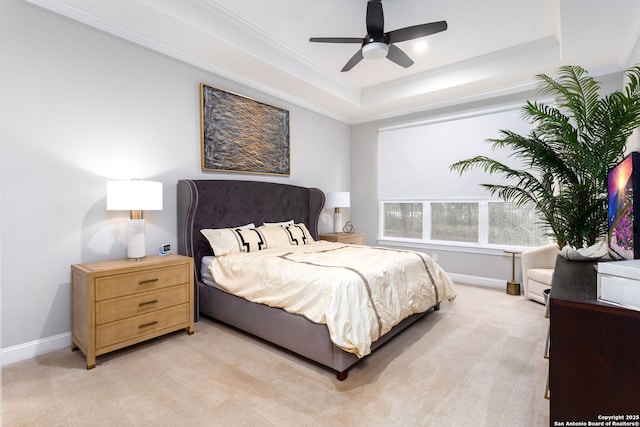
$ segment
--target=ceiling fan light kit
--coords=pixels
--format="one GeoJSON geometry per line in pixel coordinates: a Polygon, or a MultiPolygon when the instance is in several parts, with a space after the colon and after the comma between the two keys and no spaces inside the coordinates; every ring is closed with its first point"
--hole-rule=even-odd
{"type": "Polygon", "coordinates": [[[406,69],[414,63],[407,54],[394,44],[419,38],[447,30],[447,21],[440,21],[407,27],[384,33],[384,18],[381,0],[371,0],[367,2],[366,21],[367,33],[364,38],[344,37],[311,37],[309,42],[332,43],[358,43],[362,46],[343,67],[342,72],[349,71],[363,59],[377,59],[386,58],[406,69]]]}
{"type": "Polygon", "coordinates": [[[383,42],[372,42],[367,44],[362,47],[362,54],[365,59],[381,59],[386,57],[389,51],[389,46],[383,42]]]}

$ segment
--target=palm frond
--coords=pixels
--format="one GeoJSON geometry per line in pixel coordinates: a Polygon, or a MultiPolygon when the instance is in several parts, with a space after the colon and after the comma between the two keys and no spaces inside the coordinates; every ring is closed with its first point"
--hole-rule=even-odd
{"type": "Polygon", "coordinates": [[[559,244],[568,243],[577,247],[593,244],[607,232],[607,174],[624,156],[627,139],[640,124],[640,66],[635,66],[626,71],[627,83],[623,91],[617,91],[600,98],[600,84],[579,66],[565,66],[560,68],[555,78],[542,74],[537,75],[540,96],[552,96],[555,101],[554,105],[528,101],[522,110],[522,117],[535,126],[527,136],[501,129],[499,138],[485,140],[495,149],[510,149],[510,157],[520,161],[523,169],[516,169],[485,156],[478,156],[454,163],[450,168],[462,174],[473,169],[480,169],[489,174],[500,174],[506,179],[507,184],[480,184],[492,195],[518,204],[534,203],[545,225],[551,229],[559,244]]]}

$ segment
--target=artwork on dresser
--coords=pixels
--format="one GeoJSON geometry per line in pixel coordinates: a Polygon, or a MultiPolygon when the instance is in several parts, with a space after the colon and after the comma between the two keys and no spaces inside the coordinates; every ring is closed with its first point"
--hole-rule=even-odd
{"type": "Polygon", "coordinates": [[[611,252],[620,259],[635,259],[640,258],[640,217],[635,214],[635,210],[640,208],[640,163],[640,153],[634,151],[608,173],[608,239],[611,252]]]}
{"type": "Polygon", "coordinates": [[[289,113],[285,110],[239,95],[201,84],[200,88],[201,108],[201,154],[203,171],[218,172],[231,172],[282,175],[288,176],[290,172],[289,113]]]}

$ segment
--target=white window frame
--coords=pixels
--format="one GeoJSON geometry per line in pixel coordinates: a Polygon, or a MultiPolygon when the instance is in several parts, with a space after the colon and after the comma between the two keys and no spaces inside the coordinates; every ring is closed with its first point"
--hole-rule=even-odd
{"type": "Polygon", "coordinates": [[[489,243],[489,202],[503,202],[502,200],[492,199],[473,199],[429,199],[383,200],[379,201],[379,225],[377,243],[392,246],[406,246],[424,249],[441,249],[446,248],[453,251],[480,253],[503,253],[504,250],[525,251],[532,248],[531,246],[520,246],[489,243]],[[479,210],[478,215],[478,242],[466,242],[435,240],[431,239],[431,203],[478,203],[479,210]],[[422,211],[423,219],[423,239],[384,236],[384,207],[385,203],[421,203],[423,207],[422,211]]]}

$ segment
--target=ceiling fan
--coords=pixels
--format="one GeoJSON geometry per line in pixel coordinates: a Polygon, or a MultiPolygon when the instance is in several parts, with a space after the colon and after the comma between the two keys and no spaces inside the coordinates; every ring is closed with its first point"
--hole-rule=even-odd
{"type": "Polygon", "coordinates": [[[375,59],[387,58],[393,62],[405,68],[411,66],[414,62],[405,52],[393,44],[422,37],[447,30],[447,21],[441,21],[423,24],[402,28],[385,33],[382,0],[370,0],[367,4],[366,21],[367,35],[363,38],[341,37],[311,37],[309,42],[334,43],[361,43],[362,47],[356,53],[345,65],[341,71],[345,72],[350,70],[364,58],[375,59]]]}

